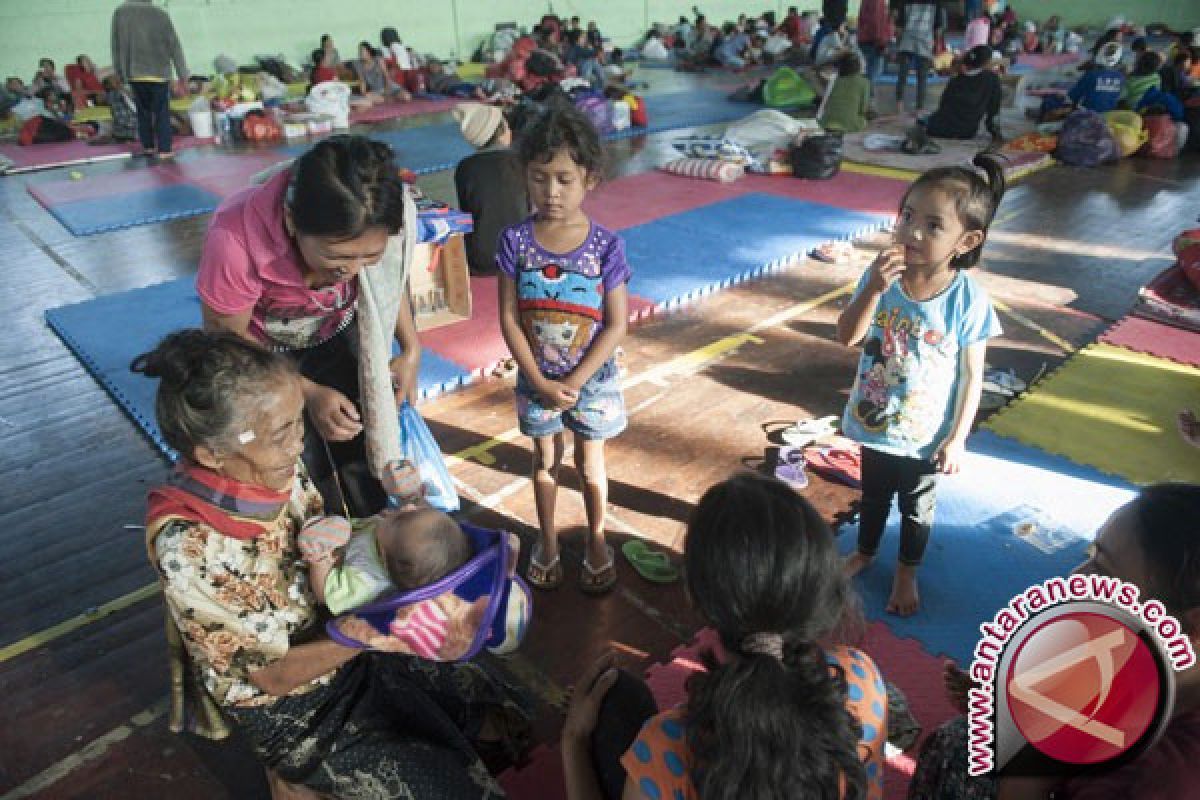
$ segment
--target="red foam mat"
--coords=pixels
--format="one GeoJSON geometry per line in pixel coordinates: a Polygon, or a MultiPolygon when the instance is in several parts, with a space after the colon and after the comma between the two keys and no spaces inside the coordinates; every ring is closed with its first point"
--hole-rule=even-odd
{"type": "Polygon", "coordinates": [[[658,170],[624,177],[602,184],[586,198],[584,208],[590,217],[604,226],[617,230],[628,228],[740,195],[746,191],[737,183],[723,184],[719,182],[676,176],[658,170]]]}
{"type": "Polygon", "coordinates": [[[1108,344],[1194,366],[1200,367],[1200,333],[1138,317],[1129,316],[1119,321],[1100,337],[1100,341],[1108,344]]]}
{"type": "Polygon", "coordinates": [[[352,112],[350,118],[351,124],[370,123],[379,122],[427,113],[436,113],[450,110],[465,100],[461,98],[443,97],[431,97],[420,97],[407,103],[393,102],[385,102],[367,109],[352,112]]]}
{"type": "MultiPolygon", "coordinates": [[[[82,141],[23,146],[15,144],[0,145],[0,153],[14,162],[13,172],[78,164],[83,164],[95,161],[125,158],[140,150],[140,146],[135,144],[90,145],[82,141]]],[[[188,136],[178,136],[173,139],[173,148],[176,152],[212,143],[212,138],[200,139],[188,136]]]]}

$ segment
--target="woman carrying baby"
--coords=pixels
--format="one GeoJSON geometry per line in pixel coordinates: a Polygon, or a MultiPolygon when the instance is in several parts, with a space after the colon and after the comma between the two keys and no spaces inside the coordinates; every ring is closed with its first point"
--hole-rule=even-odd
{"type": "Polygon", "coordinates": [[[197,734],[223,739],[232,721],[250,743],[272,778],[335,796],[481,798],[503,794],[477,753],[513,743],[509,733],[524,728],[527,718],[513,691],[478,665],[426,662],[393,653],[364,652],[337,644],[325,636],[296,535],[310,519],[323,513],[322,500],[302,466],[304,399],[294,361],[232,334],[186,330],[169,335],[156,349],[135,359],[132,369],[160,380],[155,411],[162,437],[181,457],[167,483],[150,491],[147,525],[148,555],[158,571],[166,605],[172,676],[172,730],[181,731],[186,716],[197,734]]]}

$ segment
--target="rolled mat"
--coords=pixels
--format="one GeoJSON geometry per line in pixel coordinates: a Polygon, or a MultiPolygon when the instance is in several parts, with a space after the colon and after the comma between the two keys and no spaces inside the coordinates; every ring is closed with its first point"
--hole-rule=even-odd
{"type": "Polygon", "coordinates": [[[744,169],[742,165],[716,159],[694,158],[681,158],[670,161],[659,168],[665,172],[686,177],[706,179],[723,183],[731,183],[736,181],[744,175],[744,169]]]}

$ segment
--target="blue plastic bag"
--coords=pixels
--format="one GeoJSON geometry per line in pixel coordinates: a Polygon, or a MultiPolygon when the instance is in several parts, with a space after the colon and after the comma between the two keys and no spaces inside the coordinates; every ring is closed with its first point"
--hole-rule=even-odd
{"type": "Polygon", "coordinates": [[[424,487],[426,501],[435,508],[449,514],[460,510],[460,502],[440,448],[419,412],[407,402],[403,402],[399,411],[400,443],[404,457],[412,463],[419,473],[424,487]]]}

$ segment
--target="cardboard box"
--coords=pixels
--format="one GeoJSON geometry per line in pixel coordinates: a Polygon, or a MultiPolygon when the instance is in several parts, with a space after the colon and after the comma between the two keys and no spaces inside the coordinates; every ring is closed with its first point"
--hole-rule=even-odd
{"type": "Polygon", "coordinates": [[[470,279],[462,234],[452,234],[442,245],[421,243],[416,246],[409,279],[410,297],[416,317],[417,331],[429,330],[468,319],[472,314],[470,279]]]}

